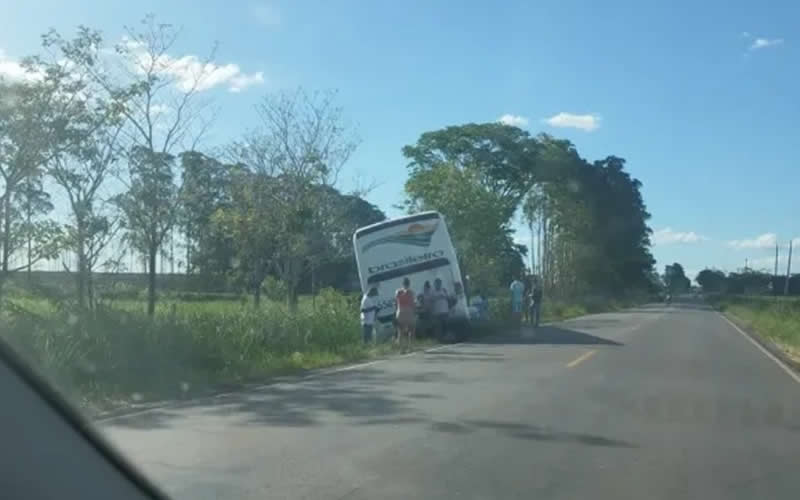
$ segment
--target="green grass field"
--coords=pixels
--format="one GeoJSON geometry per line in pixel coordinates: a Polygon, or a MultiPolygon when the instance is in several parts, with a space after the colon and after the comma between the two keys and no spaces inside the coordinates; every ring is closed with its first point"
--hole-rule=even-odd
{"type": "Polygon", "coordinates": [[[777,345],[796,361],[800,362],[800,298],[737,296],[714,298],[713,303],[723,311],[742,321],[752,328],[759,334],[773,342],[777,345]]]}

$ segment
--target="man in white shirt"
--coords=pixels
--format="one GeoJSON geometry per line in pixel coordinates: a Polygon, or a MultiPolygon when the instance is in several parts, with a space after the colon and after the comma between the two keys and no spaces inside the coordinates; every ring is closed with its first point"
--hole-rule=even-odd
{"type": "Polygon", "coordinates": [[[373,339],[373,328],[378,308],[377,300],[378,298],[378,291],[376,287],[372,287],[368,291],[362,298],[361,303],[361,322],[363,339],[364,343],[370,343],[373,339]]]}
{"type": "Polygon", "coordinates": [[[446,289],[442,285],[442,279],[436,278],[434,282],[434,289],[432,293],[432,306],[436,327],[436,335],[439,340],[443,339],[447,327],[447,323],[450,310],[450,299],[446,289]]]}

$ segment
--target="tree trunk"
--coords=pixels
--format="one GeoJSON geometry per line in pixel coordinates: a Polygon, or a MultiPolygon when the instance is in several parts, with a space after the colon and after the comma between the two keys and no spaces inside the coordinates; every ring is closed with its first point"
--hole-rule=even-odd
{"type": "Polygon", "coordinates": [[[149,250],[148,281],[148,295],[147,312],[148,316],[153,317],[155,312],[156,294],[156,260],[158,248],[152,246],[149,250]]]}
{"type": "Polygon", "coordinates": [[[316,307],[316,284],[315,267],[313,259],[311,262],[311,282],[312,304],[312,308],[315,309],[316,307]]]}
{"type": "Polygon", "coordinates": [[[11,233],[10,235],[11,225],[11,202],[10,193],[7,186],[6,189],[6,194],[3,200],[3,242],[2,265],[2,272],[7,274],[9,269],[10,249],[11,233]]]}
{"type": "Polygon", "coordinates": [[[186,253],[185,260],[186,258],[185,269],[185,274],[191,274],[191,264],[190,266],[191,260],[191,228],[187,223],[185,234],[186,253]]]}
{"type": "Polygon", "coordinates": [[[95,306],[96,306],[94,294],[92,274],[92,269],[87,267],[86,274],[86,282],[87,300],[90,310],[95,310],[95,306]]]}
{"type": "Polygon", "coordinates": [[[32,212],[31,203],[29,199],[26,207],[27,211],[26,215],[27,217],[27,279],[29,286],[32,281],[32,243],[31,226],[32,212]]]}
{"type": "Polygon", "coordinates": [[[253,291],[254,303],[254,305],[257,309],[260,305],[261,299],[261,284],[260,282],[255,284],[253,291]]]}
{"type": "Polygon", "coordinates": [[[291,313],[296,313],[298,306],[298,298],[297,287],[295,283],[292,281],[287,284],[287,301],[289,309],[291,313]]]}

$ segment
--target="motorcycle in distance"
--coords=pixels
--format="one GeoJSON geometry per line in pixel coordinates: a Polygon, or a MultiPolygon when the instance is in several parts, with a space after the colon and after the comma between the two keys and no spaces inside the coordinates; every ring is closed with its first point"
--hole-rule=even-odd
{"type": "Polygon", "coordinates": [[[670,293],[667,293],[665,299],[665,301],[666,305],[670,305],[672,300],[672,297],[670,293]]]}

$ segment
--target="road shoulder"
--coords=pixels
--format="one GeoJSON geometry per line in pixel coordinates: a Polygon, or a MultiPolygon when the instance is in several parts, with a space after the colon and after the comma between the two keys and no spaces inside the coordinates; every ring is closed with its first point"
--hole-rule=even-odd
{"type": "Polygon", "coordinates": [[[728,312],[719,312],[720,316],[725,320],[740,333],[750,340],[758,347],[769,357],[771,358],[800,384],[800,363],[787,354],[783,349],[773,342],[758,333],[757,330],[745,321],[733,314],[728,312]]]}

